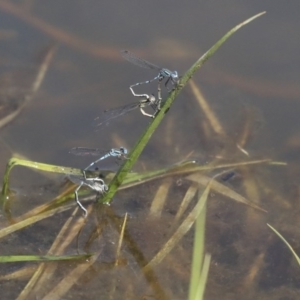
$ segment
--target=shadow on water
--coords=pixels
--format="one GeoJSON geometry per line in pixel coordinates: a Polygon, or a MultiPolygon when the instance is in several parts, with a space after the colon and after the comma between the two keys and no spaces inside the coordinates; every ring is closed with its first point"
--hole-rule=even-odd
{"type": "MultiPolygon", "coordinates": [[[[203,191],[208,179],[220,172],[216,167],[226,164],[241,164],[221,169],[229,171],[216,180],[227,190],[222,193],[220,187],[212,189],[207,204],[205,249],[212,257],[206,289],[205,299],[298,299],[300,269],[289,250],[265,224],[270,223],[290,242],[296,252],[300,254],[299,237],[299,191],[297,179],[299,175],[299,130],[298,126],[299,106],[294,99],[299,99],[300,92],[295,84],[294,68],[286,65],[298,65],[299,61],[296,40],[290,46],[289,59],[285,57],[281,64],[277,60],[284,48],[265,51],[274,44],[287,44],[293,33],[286,35],[279,30],[276,36],[271,33],[283,23],[278,21],[280,3],[272,5],[270,16],[259,25],[251,26],[220,50],[217,56],[205,66],[175,103],[142,155],[134,170],[141,173],[160,169],[187,160],[197,160],[197,165],[208,166],[209,170],[195,173],[193,179],[187,171],[130,184],[118,192],[111,206],[94,205],[96,195],[92,191],[83,203],[90,213],[85,220],[74,202],[74,186],[63,186],[64,177],[20,168],[13,171],[10,183],[11,195],[8,208],[13,222],[20,222],[29,211],[38,208],[69,188],[65,210],[43,217],[41,221],[2,237],[0,255],[32,254],[39,255],[68,255],[80,253],[94,253],[93,257],[85,262],[79,261],[37,263],[27,262],[1,264],[1,295],[7,299],[53,299],[66,297],[72,299],[187,299],[189,285],[194,233],[191,229],[159,263],[146,273],[144,267],[156,256],[197,203],[197,193],[203,191]],[[232,200],[231,191],[269,212],[265,213],[232,200]],[[265,159],[270,162],[245,165],[239,163],[265,159]],[[187,198],[191,201],[179,216],[182,201],[187,198]],[[261,43],[268,34],[269,44],[261,43]],[[276,160],[287,164],[272,164],[276,160]],[[283,74],[278,74],[281,66],[283,74]]],[[[236,11],[226,9],[212,1],[204,7],[189,5],[154,8],[130,5],[117,8],[105,1],[102,8],[92,2],[64,4],[24,1],[22,7],[6,1],[0,1],[1,24],[13,29],[0,32],[3,73],[0,85],[2,91],[8,90],[10,94],[1,100],[0,115],[6,116],[22,107],[1,130],[1,167],[3,171],[11,153],[20,153],[32,160],[81,168],[90,163],[68,154],[70,148],[78,146],[110,148],[124,146],[131,149],[149,121],[136,110],[96,132],[91,125],[101,111],[135,101],[128,88],[130,84],[152,78],[148,72],[122,61],[118,50],[128,48],[159,65],[181,70],[208,48],[229,28],[251,14],[268,8],[255,1],[247,7],[233,1],[236,11]],[[58,46],[39,88],[31,92],[40,64],[29,59],[53,39],[58,46]],[[163,22],[149,22],[149,15],[154,15],[163,22]],[[178,19],[184,15],[185,23],[178,27],[178,19]],[[112,16],[120,22],[116,26],[111,22],[112,16]],[[25,107],[20,104],[32,97],[25,107]],[[199,28],[205,28],[199,38],[199,28]],[[148,46],[136,45],[138,41],[148,46]],[[11,66],[7,72],[7,60],[11,66]]],[[[136,88],[141,92],[156,93],[156,83],[136,88]]],[[[3,213],[0,220],[2,229],[12,225],[3,213]]],[[[291,26],[297,27],[298,18],[289,20],[291,26]]],[[[168,94],[163,88],[163,98],[168,94]]],[[[88,194],[83,190],[82,199],[88,194]]]]}

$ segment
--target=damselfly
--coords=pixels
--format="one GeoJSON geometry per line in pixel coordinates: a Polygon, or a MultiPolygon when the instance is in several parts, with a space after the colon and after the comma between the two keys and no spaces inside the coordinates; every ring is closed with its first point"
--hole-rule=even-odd
{"type": "Polygon", "coordinates": [[[75,195],[75,199],[78,205],[84,212],[85,218],[87,215],[87,211],[84,207],[79,200],[78,193],[78,192],[82,186],[87,186],[91,189],[97,192],[102,194],[108,190],[108,188],[103,179],[96,177],[86,178],[85,176],[69,175],[68,177],[73,183],[78,184],[78,186],[75,191],[74,193],[75,195]]]}
{"type": "Polygon", "coordinates": [[[126,114],[135,109],[139,108],[142,114],[151,118],[154,118],[157,112],[159,111],[160,107],[160,100],[158,100],[153,96],[155,95],[150,95],[144,94],[142,99],[139,100],[139,102],[132,103],[119,107],[104,111],[101,115],[94,119],[97,123],[97,126],[100,126],[104,124],[108,124],[109,121],[113,119],[121,116],[126,114]],[[150,106],[151,106],[154,111],[154,113],[152,114],[146,113],[143,108],[150,106]]]}
{"type": "Polygon", "coordinates": [[[73,147],[69,152],[69,153],[80,156],[86,156],[90,155],[95,156],[101,156],[95,161],[94,161],[87,166],[83,171],[84,178],[87,179],[86,175],[86,171],[88,170],[95,165],[100,161],[105,159],[109,157],[114,157],[120,159],[126,158],[126,154],[128,153],[127,149],[124,147],[116,148],[112,148],[112,149],[108,151],[104,151],[101,149],[95,148],[77,147],[73,147]]]}
{"type": "Polygon", "coordinates": [[[147,61],[143,59],[138,57],[129,51],[125,50],[122,50],[121,53],[122,57],[126,59],[128,61],[138,66],[143,68],[152,69],[158,71],[158,75],[153,78],[153,79],[131,85],[130,88],[131,91],[134,96],[144,96],[144,94],[136,94],[133,89],[133,87],[140,85],[149,83],[155,80],[158,80],[158,99],[161,103],[161,82],[164,78],[168,78],[167,79],[165,83],[166,88],[169,82],[171,82],[173,86],[174,84],[175,86],[178,82],[179,78],[178,73],[177,71],[171,71],[165,68],[160,67],[147,61]]]}

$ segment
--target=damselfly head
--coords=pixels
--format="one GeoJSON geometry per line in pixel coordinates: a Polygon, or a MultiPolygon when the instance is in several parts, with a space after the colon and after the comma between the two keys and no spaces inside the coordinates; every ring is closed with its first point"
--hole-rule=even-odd
{"type": "Polygon", "coordinates": [[[122,155],[126,155],[128,152],[127,148],[123,147],[120,147],[119,149],[122,155]]]}
{"type": "Polygon", "coordinates": [[[108,190],[108,188],[106,184],[105,184],[103,180],[98,180],[96,181],[95,181],[93,185],[93,189],[98,192],[102,193],[108,190]]]}
{"type": "Polygon", "coordinates": [[[171,76],[174,82],[175,81],[176,82],[179,78],[178,72],[177,71],[173,71],[171,76]]]}
{"type": "Polygon", "coordinates": [[[156,99],[154,95],[152,93],[150,96],[149,94],[149,99],[148,99],[151,104],[156,104],[156,99]]]}

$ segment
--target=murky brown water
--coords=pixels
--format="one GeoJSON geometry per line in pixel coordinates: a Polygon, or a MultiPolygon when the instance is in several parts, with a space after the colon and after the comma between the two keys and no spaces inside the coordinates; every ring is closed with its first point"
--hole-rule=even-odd
{"type": "MultiPolygon", "coordinates": [[[[231,28],[254,14],[266,10],[267,14],[237,32],[204,66],[193,79],[201,89],[221,123],[227,135],[225,139],[208,129],[206,119],[189,87],[182,92],[147,146],[136,166],[135,171],[155,170],[189,158],[197,159],[200,164],[237,162],[265,158],[287,162],[288,166],[272,166],[264,164],[236,170],[236,175],[224,184],[267,210],[268,214],[261,213],[213,193],[208,203],[206,249],[212,256],[205,299],[271,299],[292,300],[298,298],[300,269],[290,251],[267,227],[265,223],[270,223],[283,234],[299,254],[299,146],[299,106],[300,90],[298,85],[299,55],[299,1],[291,1],[287,4],[280,1],[243,3],[239,1],[175,2],[170,3],[161,1],[120,3],[87,0],[66,2],[56,1],[24,1],[21,11],[4,1],[0,1],[0,62],[2,77],[27,65],[36,65],[39,52],[54,41],[58,46],[43,83],[35,98],[14,121],[1,130],[0,166],[3,173],[12,151],[39,162],[76,167],[85,167],[91,161],[68,155],[69,149],[75,146],[109,148],[123,146],[131,149],[149,121],[136,110],[95,132],[92,121],[104,110],[135,101],[128,88],[130,84],[149,79],[156,74],[123,61],[118,50],[128,49],[152,62],[183,74],[185,70],[231,28]],[[245,131],[250,133],[244,146],[250,158],[237,149],[236,143],[242,142],[245,131]]],[[[162,179],[119,192],[108,212],[97,218],[92,213],[78,238],[78,246],[75,239],[63,254],[71,254],[101,251],[95,263],[70,289],[63,299],[183,299],[187,299],[193,239],[193,235],[190,231],[176,247],[150,275],[145,276],[141,271],[142,266],[154,256],[170,236],[170,227],[180,203],[190,185],[183,176],[173,178],[169,183],[162,179]],[[162,183],[170,186],[161,218],[149,218],[149,206],[162,183]],[[118,229],[126,212],[129,213],[126,240],[121,252],[120,264],[115,267],[115,247],[119,239],[118,229]]],[[[17,215],[53,198],[61,191],[62,176],[45,177],[23,168],[14,169],[11,187],[18,195],[12,206],[12,215],[17,215]]],[[[0,254],[46,254],[58,232],[71,213],[65,212],[2,239],[0,254]]],[[[54,277],[34,296],[41,300],[53,286],[69,274],[78,264],[66,262],[59,264],[54,277]]],[[[20,280],[6,280],[1,283],[1,294],[7,299],[15,299],[29,280],[29,275],[20,280]]],[[[2,265],[1,276],[28,265],[23,263],[2,265]]],[[[153,85],[139,87],[138,91],[155,94],[157,86],[153,85]]],[[[18,77],[14,87],[24,88],[23,80],[18,77]]]]}

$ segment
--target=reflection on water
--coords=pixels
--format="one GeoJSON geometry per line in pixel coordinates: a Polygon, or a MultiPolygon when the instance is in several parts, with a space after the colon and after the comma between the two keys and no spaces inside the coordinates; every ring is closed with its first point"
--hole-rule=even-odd
{"type": "MultiPolygon", "coordinates": [[[[224,164],[247,162],[267,158],[273,161],[285,161],[288,165],[274,165],[267,163],[238,166],[230,169],[236,176],[217,179],[225,187],[266,210],[267,214],[235,201],[215,189],[210,193],[206,221],[206,251],[212,254],[205,299],[296,299],[299,292],[299,268],[289,250],[265,224],[269,223],[281,232],[299,255],[298,231],[299,123],[299,104],[298,72],[299,58],[298,18],[293,13],[293,5],[285,6],[274,0],[271,7],[258,1],[245,4],[233,0],[230,7],[213,0],[206,4],[173,2],[171,6],[160,2],[148,4],[131,3],[115,5],[111,2],[75,1],[71,4],[42,1],[23,1],[21,12],[13,2],[0,1],[1,25],[16,34],[0,34],[1,63],[13,63],[12,73],[4,72],[0,82],[1,89],[8,86],[16,101],[9,105],[19,104],[32,81],[30,69],[20,79],[18,70],[30,62],[30,58],[52,40],[58,43],[58,48],[41,87],[28,107],[11,123],[2,130],[1,140],[13,150],[37,161],[75,167],[85,167],[86,162],[67,154],[72,147],[80,146],[110,149],[121,145],[131,149],[149,121],[137,111],[95,132],[91,125],[103,110],[134,102],[129,86],[152,78],[148,71],[130,66],[119,55],[119,49],[130,49],[140,56],[183,73],[188,67],[229,29],[246,18],[265,9],[269,13],[237,33],[200,71],[194,78],[194,84],[183,91],[146,148],[134,170],[139,172],[160,169],[188,159],[196,159],[199,164],[214,167],[224,164]],[[201,97],[200,84],[205,97],[201,97]]],[[[162,248],[196,204],[199,187],[182,173],[164,178],[158,178],[118,192],[111,207],[97,207],[88,205],[95,200],[95,193],[86,205],[89,209],[89,216],[85,221],[79,212],[69,219],[70,211],[47,218],[33,225],[2,238],[0,254],[47,254],[51,247],[51,254],[62,255],[88,252],[95,254],[89,262],[72,262],[48,263],[38,281],[32,283],[30,296],[23,291],[19,299],[55,299],[54,295],[74,299],[187,299],[189,283],[193,242],[193,230],[189,231],[164,258],[162,262],[148,272],[142,270],[162,248]],[[125,213],[129,213],[121,244],[118,248],[125,213]],[[178,216],[183,198],[190,198],[185,211],[178,216]]],[[[58,195],[61,177],[49,178],[22,168],[12,172],[11,189],[17,192],[11,204],[12,215],[16,217],[58,195]]],[[[2,297],[15,300],[29,281],[38,265],[34,263],[3,264],[1,275],[15,274],[10,278],[2,281],[2,297]]],[[[157,92],[157,83],[137,87],[138,92],[150,94],[157,92]]],[[[1,165],[3,171],[9,155],[3,145],[1,165]]],[[[222,170],[204,171],[200,175],[213,176],[222,170]]],[[[8,226],[6,218],[1,218],[2,229],[8,226]]],[[[168,92],[163,88],[163,100],[168,92]]]]}

